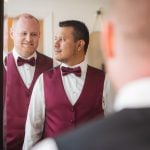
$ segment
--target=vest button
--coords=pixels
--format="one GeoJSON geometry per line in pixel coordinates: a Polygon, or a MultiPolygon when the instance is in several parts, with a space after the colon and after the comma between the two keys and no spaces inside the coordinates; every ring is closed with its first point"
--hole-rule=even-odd
{"type": "Polygon", "coordinates": [[[74,112],[74,108],[72,107],[71,111],[74,112]]]}
{"type": "Polygon", "coordinates": [[[30,97],[30,93],[28,91],[26,94],[27,97],[30,97]]]}
{"type": "Polygon", "coordinates": [[[74,120],[70,120],[71,123],[74,123],[74,120]]]}

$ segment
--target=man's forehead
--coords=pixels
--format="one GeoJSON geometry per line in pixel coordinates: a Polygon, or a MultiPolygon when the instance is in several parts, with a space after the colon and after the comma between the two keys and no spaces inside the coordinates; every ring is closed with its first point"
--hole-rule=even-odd
{"type": "Polygon", "coordinates": [[[70,34],[72,34],[73,28],[67,27],[61,27],[57,30],[56,35],[65,35],[63,36],[70,34]]]}

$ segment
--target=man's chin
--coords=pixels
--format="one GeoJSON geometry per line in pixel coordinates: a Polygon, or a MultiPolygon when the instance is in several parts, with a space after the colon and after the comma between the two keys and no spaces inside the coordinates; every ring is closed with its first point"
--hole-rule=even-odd
{"type": "Polygon", "coordinates": [[[21,53],[24,57],[28,57],[32,55],[35,51],[36,50],[30,49],[23,49],[21,52],[21,53]]]}

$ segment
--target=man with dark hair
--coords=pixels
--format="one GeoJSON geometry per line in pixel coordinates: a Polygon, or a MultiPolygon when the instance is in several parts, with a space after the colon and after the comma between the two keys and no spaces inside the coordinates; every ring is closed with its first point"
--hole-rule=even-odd
{"type": "Polygon", "coordinates": [[[104,119],[100,119],[82,127],[69,133],[56,138],[52,140],[48,139],[45,140],[34,148],[34,150],[150,150],[150,0],[104,0],[105,2],[104,23],[102,33],[103,52],[106,62],[106,67],[108,75],[115,87],[118,92],[115,101],[115,111],[119,111],[109,116],[104,119]]]}
{"type": "Polygon", "coordinates": [[[74,29],[74,30],[73,34],[74,38],[75,41],[83,39],[85,41],[84,50],[85,54],[86,54],[89,43],[89,32],[85,24],[79,21],[69,20],[67,21],[65,21],[59,22],[59,27],[71,27],[71,25],[74,29]]]}
{"type": "Polygon", "coordinates": [[[85,60],[85,55],[88,47],[89,39],[89,33],[87,28],[84,23],[74,20],[64,21],[59,23],[59,30],[55,38],[55,45],[54,55],[56,59],[62,63],[61,65],[53,69],[42,74],[37,81],[32,94],[29,109],[26,125],[26,129],[25,138],[23,149],[28,150],[43,137],[53,137],[62,133],[72,128],[76,127],[80,124],[88,121],[100,115],[103,115],[102,104],[103,87],[104,81],[104,76],[105,76],[103,71],[92,67],[88,65],[85,60]]]}
{"type": "Polygon", "coordinates": [[[4,85],[4,142],[6,150],[21,150],[22,148],[24,137],[25,127],[25,123],[27,115],[28,107],[30,100],[31,93],[35,82],[39,75],[43,72],[53,67],[53,60],[50,58],[38,52],[37,51],[40,35],[40,25],[38,20],[33,16],[29,14],[25,13],[16,17],[13,24],[10,35],[13,40],[14,44],[13,50],[9,53],[5,59],[4,63],[5,67],[4,72],[4,80],[5,78],[4,85]]]}

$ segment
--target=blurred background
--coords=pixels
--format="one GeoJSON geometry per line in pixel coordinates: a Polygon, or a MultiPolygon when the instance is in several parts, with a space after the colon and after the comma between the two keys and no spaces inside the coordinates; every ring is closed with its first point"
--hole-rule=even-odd
{"type": "Polygon", "coordinates": [[[41,36],[39,45],[38,50],[39,51],[47,55],[48,56],[53,57],[53,42],[54,36],[57,30],[59,20],[60,21],[69,19],[74,19],[82,21],[86,24],[89,30],[90,34],[90,42],[86,58],[89,64],[97,68],[103,68],[103,58],[101,54],[100,42],[101,26],[102,21],[101,4],[101,0],[5,0],[4,3],[4,13],[5,19],[4,24],[5,28],[4,33],[4,49],[8,51],[11,51],[13,47],[13,43],[9,35],[9,31],[11,27],[13,20],[13,18],[21,13],[30,13],[36,17],[40,20],[41,28],[41,36]]]}

